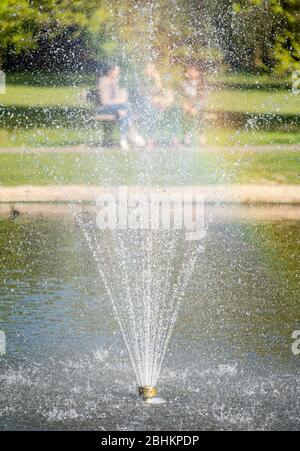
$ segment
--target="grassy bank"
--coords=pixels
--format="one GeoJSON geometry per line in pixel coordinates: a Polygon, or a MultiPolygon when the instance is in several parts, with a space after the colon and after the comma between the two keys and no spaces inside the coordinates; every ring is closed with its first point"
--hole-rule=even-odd
{"type": "Polygon", "coordinates": [[[0,185],[4,186],[70,184],[105,185],[156,185],[160,186],[179,185],[190,185],[240,183],[256,183],[299,184],[300,176],[300,151],[288,152],[273,152],[240,151],[230,152],[226,151],[204,152],[186,150],[174,151],[166,150],[159,151],[123,153],[117,150],[111,150],[100,153],[34,154],[0,154],[0,185]]]}

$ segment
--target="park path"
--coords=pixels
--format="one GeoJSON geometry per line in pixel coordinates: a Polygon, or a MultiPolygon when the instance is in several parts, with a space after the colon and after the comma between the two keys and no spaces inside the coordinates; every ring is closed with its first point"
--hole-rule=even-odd
{"type": "MultiPolygon", "coordinates": [[[[182,195],[191,192],[195,195],[203,196],[207,203],[242,204],[295,204],[300,205],[300,185],[267,185],[243,184],[241,185],[225,185],[203,186],[171,187],[167,188],[143,187],[128,187],[128,195],[148,196],[152,194],[164,196],[182,195]]],[[[108,192],[113,192],[118,197],[118,187],[109,189],[99,186],[70,186],[57,185],[53,186],[32,186],[0,187],[0,203],[33,202],[45,203],[56,202],[94,202],[102,195],[108,192]]]]}

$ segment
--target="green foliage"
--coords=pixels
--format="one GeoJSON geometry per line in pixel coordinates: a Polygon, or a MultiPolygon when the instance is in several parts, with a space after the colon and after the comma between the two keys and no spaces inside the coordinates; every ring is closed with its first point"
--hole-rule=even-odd
{"type": "Polygon", "coordinates": [[[35,36],[37,32],[37,25],[41,20],[44,12],[40,9],[28,7],[30,6],[27,0],[2,0],[0,4],[0,21],[1,25],[0,32],[0,63],[5,52],[8,48],[12,48],[16,51],[20,51],[26,48],[31,48],[36,45],[35,36]]]}
{"type": "Polygon", "coordinates": [[[275,39],[274,53],[277,63],[276,69],[280,72],[290,72],[300,69],[300,26],[299,22],[300,6],[299,0],[287,0],[289,1],[272,0],[273,10],[281,17],[281,21],[283,25],[281,33],[278,33],[275,39]]]}
{"type": "Polygon", "coordinates": [[[275,67],[279,73],[292,72],[300,67],[299,13],[300,5],[299,0],[241,0],[233,2],[233,18],[232,22],[234,46],[241,58],[244,69],[267,69],[275,67]],[[242,57],[246,54],[246,60],[242,57]]]}
{"type": "Polygon", "coordinates": [[[26,0],[0,0],[0,64],[6,55],[29,51],[38,46],[41,40],[49,41],[59,37],[68,42],[77,40],[83,48],[86,58],[102,59],[113,54],[121,56],[126,63],[143,64],[149,60],[160,59],[166,68],[173,62],[189,59],[220,62],[224,59],[233,69],[246,70],[269,69],[275,67],[282,72],[288,72],[299,68],[300,43],[299,38],[299,0],[121,0],[26,0]]]}
{"type": "Polygon", "coordinates": [[[103,54],[103,47],[105,43],[105,24],[109,19],[109,14],[104,5],[104,1],[94,0],[75,0],[71,1],[67,0],[1,0],[0,7],[0,20],[1,24],[0,35],[0,62],[8,51],[14,53],[24,52],[36,48],[41,38],[49,40],[62,35],[67,40],[80,39],[91,52],[92,55],[103,54]]]}

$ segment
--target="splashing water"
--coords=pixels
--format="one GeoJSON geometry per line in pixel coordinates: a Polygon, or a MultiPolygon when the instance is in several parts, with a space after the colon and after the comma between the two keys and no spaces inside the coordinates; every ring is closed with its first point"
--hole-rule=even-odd
{"type": "Polygon", "coordinates": [[[202,248],[199,242],[186,242],[182,233],[171,231],[147,231],[137,230],[115,231],[99,231],[92,220],[83,215],[76,219],[83,232],[95,260],[102,280],[113,307],[114,313],[122,332],[131,361],[138,381],[139,386],[156,386],[171,335],[175,325],[181,303],[184,297],[199,254],[202,248]]]}

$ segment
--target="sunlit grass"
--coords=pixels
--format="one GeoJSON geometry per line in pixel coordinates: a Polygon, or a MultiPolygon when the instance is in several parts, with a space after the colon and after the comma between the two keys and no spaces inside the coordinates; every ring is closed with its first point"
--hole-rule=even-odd
{"type": "Polygon", "coordinates": [[[293,115],[298,115],[299,113],[300,96],[288,91],[271,91],[249,90],[236,90],[225,89],[211,93],[208,101],[208,109],[216,112],[220,111],[237,112],[243,112],[259,114],[270,114],[293,115]]]}
{"type": "MultiPolygon", "coordinates": [[[[100,126],[98,129],[80,128],[46,128],[24,129],[20,128],[10,129],[0,129],[0,148],[27,147],[60,147],[84,144],[89,145],[100,145],[102,138],[102,130],[100,126]]],[[[291,132],[285,131],[266,131],[262,130],[256,131],[247,131],[239,129],[210,128],[205,131],[207,140],[207,144],[211,146],[227,146],[250,145],[256,146],[274,144],[278,145],[295,144],[300,144],[300,131],[295,131],[291,132]]]]}
{"type": "Polygon", "coordinates": [[[227,146],[245,146],[280,145],[300,145],[300,131],[279,131],[251,130],[246,131],[242,129],[211,128],[206,130],[206,137],[208,145],[227,146]]]}
{"type": "Polygon", "coordinates": [[[227,149],[205,151],[186,149],[179,150],[161,149],[156,150],[154,154],[147,151],[133,151],[129,153],[125,153],[117,149],[90,153],[58,153],[14,154],[4,153],[0,154],[0,185],[5,186],[32,185],[73,184],[86,185],[135,185],[146,184],[160,186],[225,184],[238,183],[255,183],[298,184],[300,180],[300,151],[259,152],[255,151],[231,151],[227,149]]]}
{"type": "Polygon", "coordinates": [[[209,81],[214,83],[225,84],[234,84],[241,87],[245,86],[254,85],[258,87],[266,85],[271,86],[279,86],[277,85],[285,86],[292,85],[291,76],[283,76],[272,74],[263,73],[259,74],[239,73],[230,72],[232,73],[221,73],[209,76],[209,81]]]}
{"type": "Polygon", "coordinates": [[[50,87],[15,85],[7,85],[6,94],[0,96],[0,105],[9,106],[43,107],[56,106],[81,106],[83,102],[81,96],[85,90],[84,88],[62,87],[50,87]]]}
{"type": "MultiPolygon", "coordinates": [[[[294,115],[299,114],[299,96],[293,95],[291,91],[273,91],[253,90],[231,89],[219,89],[209,94],[208,103],[208,109],[217,112],[244,112],[262,114],[270,113],[275,114],[283,114],[294,115]]],[[[84,99],[84,93],[87,88],[82,87],[78,88],[70,87],[51,87],[8,85],[6,94],[0,96],[0,105],[7,106],[45,107],[56,106],[65,107],[76,106],[84,106],[88,107],[84,99]]]]}
{"type": "Polygon", "coordinates": [[[101,143],[103,133],[100,126],[99,129],[73,128],[75,129],[65,128],[51,128],[17,129],[0,129],[0,148],[29,147],[62,147],[81,144],[96,145],[101,143]]]}
{"type": "Polygon", "coordinates": [[[223,164],[227,174],[230,174],[231,180],[235,183],[260,183],[289,184],[300,184],[300,151],[290,152],[275,152],[250,152],[252,151],[242,152],[233,152],[222,152],[223,158],[223,164]]]}

